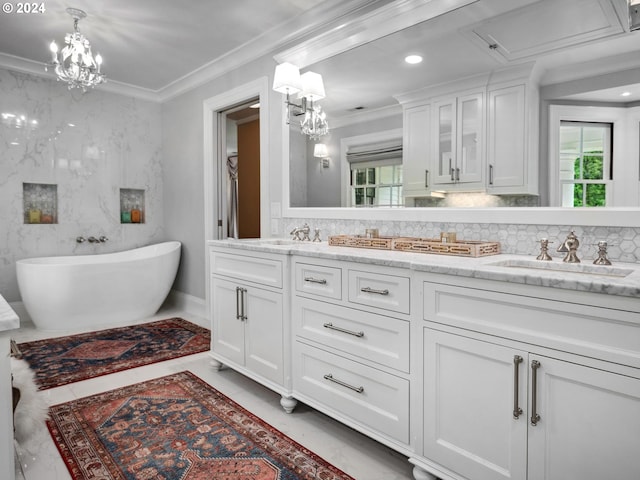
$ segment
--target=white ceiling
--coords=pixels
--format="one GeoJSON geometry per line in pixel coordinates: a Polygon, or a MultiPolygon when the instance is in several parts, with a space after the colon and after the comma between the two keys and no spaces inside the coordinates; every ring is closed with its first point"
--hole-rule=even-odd
{"type": "MultiPolygon", "coordinates": [[[[69,6],[87,11],[88,17],[80,22],[80,29],[91,42],[94,53],[101,53],[108,82],[103,88],[128,87],[137,94],[146,92],[151,99],[166,98],[192,82],[263,55],[286,49],[324,29],[334,28],[347,18],[392,4],[408,4],[405,0],[44,0],[45,13],[0,14],[0,66],[43,74],[44,64],[50,60],[49,43],[54,40],[61,44],[65,33],[72,31],[73,19],[64,11],[69,6]]],[[[466,31],[472,26],[532,5],[564,5],[571,0],[480,0],[470,5],[379,41],[370,43],[350,52],[316,64],[313,69],[323,74],[328,95],[326,109],[330,110],[330,102],[341,103],[346,110],[364,105],[368,108],[376,108],[374,96],[384,91],[388,97],[424,85],[447,81],[477,71],[494,69],[504,64],[481,45],[475,44],[466,31]],[[399,55],[409,50],[421,52],[426,61],[419,67],[408,67],[399,62],[399,55]],[[363,75],[361,81],[348,83],[355,75],[354,70],[363,75]],[[405,84],[410,76],[415,83],[405,84]]],[[[559,82],[579,76],[582,71],[593,71],[594,63],[622,65],[637,69],[640,65],[640,32],[630,32],[612,34],[607,38],[549,52],[523,60],[535,59],[546,72],[548,82],[559,82]]],[[[620,100],[618,88],[582,94],[574,99],[630,102],[640,100],[640,88],[633,88],[637,95],[620,100]]],[[[617,13],[618,27],[627,22],[623,15],[627,0],[591,0],[607,5],[617,13]]],[[[548,33],[547,25],[539,25],[540,40],[548,33]]],[[[570,20],[587,23],[579,14],[570,20]]]]}
{"type": "MultiPolygon", "coordinates": [[[[365,4],[385,3],[380,1],[368,2],[360,0],[134,0],[44,0],[45,13],[20,14],[15,12],[0,14],[0,66],[15,67],[25,71],[42,72],[44,63],[50,61],[49,43],[54,39],[60,46],[66,33],[73,31],[73,18],[65,11],[68,6],[84,10],[88,16],[79,23],[80,31],[90,40],[94,54],[100,53],[104,60],[103,69],[109,81],[123,84],[154,92],[158,92],[213,62],[221,60],[242,48],[252,47],[258,52],[293,39],[311,28],[315,19],[323,21],[365,4]]],[[[18,5],[16,1],[10,0],[9,5],[18,5]]]]}

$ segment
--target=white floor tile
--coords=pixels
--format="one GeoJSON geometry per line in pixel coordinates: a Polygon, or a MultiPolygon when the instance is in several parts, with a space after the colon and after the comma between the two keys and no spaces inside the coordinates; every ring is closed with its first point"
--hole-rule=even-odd
{"type": "MultiPolygon", "coordinates": [[[[238,403],[276,428],[358,480],[412,480],[412,466],[404,456],[335,421],[306,405],[299,403],[292,414],[286,414],[281,407],[279,395],[230,369],[215,370],[210,364],[210,358],[206,352],[95,378],[40,392],[51,406],[56,404],[185,370],[189,370],[238,403]]],[[[44,424],[42,431],[20,446],[20,458],[25,480],[67,480],[71,478],[44,424]]],[[[18,343],[33,340],[83,332],[79,329],[62,332],[41,332],[30,326],[25,326],[11,335],[18,343]]],[[[184,312],[174,311],[161,311],[153,317],[137,323],[178,316],[202,325],[206,324],[201,318],[194,319],[184,312]]]]}

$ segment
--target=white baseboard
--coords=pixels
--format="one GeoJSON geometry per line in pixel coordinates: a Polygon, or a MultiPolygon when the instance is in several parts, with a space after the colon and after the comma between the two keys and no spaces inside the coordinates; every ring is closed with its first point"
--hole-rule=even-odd
{"type": "MultiPolygon", "coordinates": [[[[206,310],[206,303],[204,299],[175,290],[171,290],[166,300],[164,305],[173,308],[184,311],[190,314],[207,320],[208,316],[206,310]]],[[[208,323],[205,327],[209,327],[208,323]]]]}

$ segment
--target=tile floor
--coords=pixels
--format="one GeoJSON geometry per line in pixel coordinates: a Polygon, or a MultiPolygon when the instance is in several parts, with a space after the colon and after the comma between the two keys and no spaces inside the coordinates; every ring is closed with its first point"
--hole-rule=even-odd
{"type": "MultiPolygon", "coordinates": [[[[412,479],[412,467],[405,457],[371,440],[365,436],[300,403],[292,414],[286,414],[279,405],[280,396],[230,369],[216,370],[210,366],[208,353],[201,353],[67,385],[39,392],[52,405],[108,390],[185,370],[189,370],[267,422],[358,480],[401,480],[412,479]]],[[[67,480],[71,478],[44,424],[42,430],[18,448],[20,463],[16,476],[17,480],[67,480]]],[[[26,341],[78,333],[83,330],[72,330],[54,333],[39,331],[27,324],[10,335],[19,343],[26,341]]],[[[172,310],[163,310],[147,321],[178,316],[201,325],[206,325],[206,321],[183,312],[172,310]]]]}

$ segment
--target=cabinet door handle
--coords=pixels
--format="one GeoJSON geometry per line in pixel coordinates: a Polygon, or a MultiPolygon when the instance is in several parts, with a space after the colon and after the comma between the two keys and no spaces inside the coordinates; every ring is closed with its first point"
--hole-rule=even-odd
{"type": "Polygon", "coordinates": [[[456,173],[456,181],[459,182],[460,180],[460,168],[457,168],[455,169],[456,173]]]}
{"type": "Polygon", "coordinates": [[[339,327],[333,325],[333,324],[329,322],[323,324],[324,327],[330,329],[334,330],[351,335],[358,337],[363,337],[365,332],[361,331],[357,332],[346,329],[339,327]]]}
{"type": "Polygon", "coordinates": [[[428,188],[429,186],[428,179],[429,171],[427,168],[425,171],[425,188],[428,188]]]}
{"type": "Polygon", "coordinates": [[[490,164],[489,167],[489,185],[493,185],[493,177],[494,169],[493,165],[490,164]]]}
{"type": "Polygon", "coordinates": [[[369,287],[364,287],[360,289],[360,291],[366,293],[370,293],[382,295],[389,295],[389,290],[387,289],[381,290],[377,289],[373,289],[369,287]]]}
{"type": "Polygon", "coordinates": [[[332,374],[324,374],[324,379],[328,380],[342,386],[352,390],[358,393],[363,393],[364,391],[364,387],[362,386],[356,387],[340,380],[334,378],[332,374]]]}
{"type": "Polygon", "coordinates": [[[519,365],[523,362],[523,358],[519,355],[515,355],[513,359],[514,369],[514,378],[513,409],[513,417],[517,420],[523,412],[519,405],[519,365]]]}
{"type": "Polygon", "coordinates": [[[537,411],[537,370],[541,366],[540,362],[535,360],[531,362],[532,382],[531,405],[531,417],[530,421],[532,426],[536,426],[538,422],[541,418],[537,411]]]}
{"type": "Polygon", "coordinates": [[[305,277],[304,280],[306,282],[315,283],[325,285],[327,284],[327,280],[325,279],[318,279],[311,277],[305,277]]]}
{"type": "Polygon", "coordinates": [[[241,320],[242,318],[241,310],[242,308],[242,288],[240,287],[236,287],[236,319],[241,320]]]}
{"type": "Polygon", "coordinates": [[[246,302],[247,304],[246,292],[247,294],[247,289],[243,288],[242,291],[242,320],[245,321],[248,319],[247,313],[246,302]]]}

